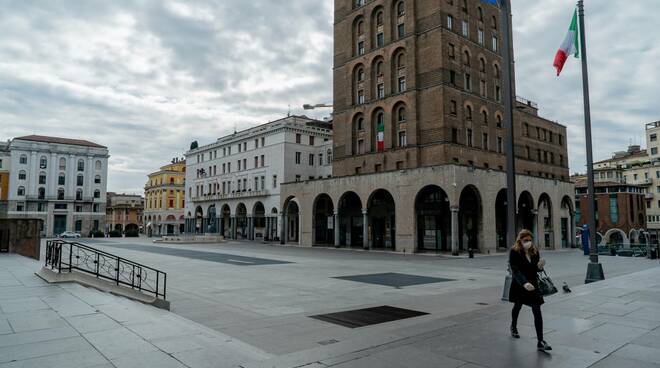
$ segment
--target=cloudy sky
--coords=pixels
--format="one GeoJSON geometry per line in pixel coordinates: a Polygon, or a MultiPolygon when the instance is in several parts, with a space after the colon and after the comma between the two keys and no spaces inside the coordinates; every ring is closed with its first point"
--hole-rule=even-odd
{"type": "MultiPolygon", "coordinates": [[[[87,139],[110,147],[109,190],[141,193],[147,174],[176,156],[182,156],[193,139],[204,145],[225,134],[282,117],[290,110],[299,114],[303,103],[332,102],[332,0],[247,1],[241,0],[0,0],[0,140],[31,133],[87,139]]],[[[643,123],[658,120],[660,41],[653,18],[657,0],[587,0],[587,22],[596,159],[608,158],[612,151],[624,149],[630,142],[643,143],[643,123]]],[[[541,115],[568,125],[571,171],[584,171],[585,161],[579,61],[570,59],[562,77],[557,79],[550,64],[567,29],[575,1],[513,0],[518,94],[540,103],[541,115]]],[[[318,119],[328,112],[311,114],[318,119]]]]}

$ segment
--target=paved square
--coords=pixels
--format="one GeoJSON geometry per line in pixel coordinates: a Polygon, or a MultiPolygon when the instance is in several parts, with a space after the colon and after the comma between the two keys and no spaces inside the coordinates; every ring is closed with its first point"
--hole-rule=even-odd
{"type": "Polygon", "coordinates": [[[347,280],[364,283],[395,287],[397,288],[416,285],[420,285],[444,282],[456,281],[452,279],[432,277],[421,276],[397,273],[381,273],[377,274],[372,274],[335,277],[337,279],[347,280]]]}

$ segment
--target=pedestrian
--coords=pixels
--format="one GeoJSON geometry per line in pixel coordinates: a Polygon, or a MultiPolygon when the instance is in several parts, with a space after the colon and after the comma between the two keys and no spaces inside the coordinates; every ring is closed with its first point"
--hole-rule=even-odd
{"type": "Polygon", "coordinates": [[[538,272],[544,269],[545,264],[545,260],[540,258],[539,250],[533,243],[533,234],[528,230],[522,230],[519,234],[515,243],[510,251],[509,262],[513,280],[512,280],[509,297],[510,302],[515,303],[512,310],[511,335],[515,338],[520,338],[517,328],[517,322],[519,314],[523,305],[531,307],[534,318],[534,322],[537,338],[537,348],[541,351],[548,351],[553,349],[544,341],[543,334],[543,321],[542,317],[541,306],[544,302],[542,295],[538,292],[538,272]]]}

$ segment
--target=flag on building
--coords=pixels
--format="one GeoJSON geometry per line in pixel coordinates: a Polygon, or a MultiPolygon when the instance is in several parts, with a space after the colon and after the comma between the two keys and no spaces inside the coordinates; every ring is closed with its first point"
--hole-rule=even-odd
{"type": "Polygon", "coordinates": [[[557,70],[557,76],[560,75],[567,60],[570,54],[574,54],[575,58],[579,58],[578,42],[577,15],[577,10],[575,10],[573,16],[568,32],[565,37],[555,57],[553,65],[557,70]]]}
{"type": "Polygon", "coordinates": [[[378,122],[377,129],[377,151],[380,152],[384,152],[384,120],[383,122],[382,120],[378,122]]]}

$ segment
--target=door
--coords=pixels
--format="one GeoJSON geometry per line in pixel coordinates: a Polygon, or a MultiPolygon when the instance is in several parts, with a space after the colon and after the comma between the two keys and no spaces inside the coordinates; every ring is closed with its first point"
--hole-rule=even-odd
{"type": "Polygon", "coordinates": [[[53,235],[56,236],[66,231],[67,215],[54,215],[53,235]]]}

